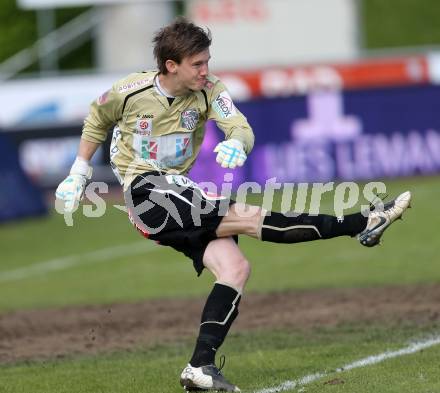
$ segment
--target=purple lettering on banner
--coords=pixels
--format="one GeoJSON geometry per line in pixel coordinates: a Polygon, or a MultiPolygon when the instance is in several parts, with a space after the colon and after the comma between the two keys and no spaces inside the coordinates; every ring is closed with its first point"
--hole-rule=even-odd
{"type": "Polygon", "coordinates": [[[319,183],[321,180],[322,182],[326,181],[335,177],[335,166],[334,161],[331,155],[330,147],[328,143],[321,143],[313,146],[313,148],[310,148],[307,155],[311,166],[315,169],[314,175],[319,183]]]}
{"type": "Polygon", "coordinates": [[[289,142],[279,146],[271,144],[261,147],[256,148],[252,155],[252,170],[255,175],[251,178],[262,185],[268,178],[275,177],[280,182],[292,182],[299,181],[305,178],[313,178],[317,181],[324,181],[334,176],[335,172],[334,162],[329,149],[330,145],[326,143],[320,143],[316,144],[310,143],[296,144],[289,142]]]}
{"type": "Polygon", "coordinates": [[[428,149],[433,161],[438,169],[439,166],[440,168],[440,132],[433,129],[431,129],[427,131],[426,139],[428,148],[428,149]]]}
{"type": "Polygon", "coordinates": [[[362,132],[362,124],[356,116],[350,116],[344,115],[342,95],[336,91],[317,91],[309,94],[308,99],[309,119],[304,119],[296,120],[292,123],[291,132],[292,137],[296,140],[306,141],[315,140],[330,140],[337,141],[352,140],[362,132]]]}
{"type": "Polygon", "coordinates": [[[409,159],[413,165],[411,169],[413,173],[430,173],[434,172],[435,168],[435,163],[430,156],[429,151],[426,145],[425,139],[423,135],[417,131],[411,131],[408,137],[408,153],[409,159]]]}
{"type": "Polygon", "coordinates": [[[352,148],[350,143],[340,143],[335,146],[335,160],[337,171],[337,176],[343,180],[350,180],[356,177],[355,172],[356,168],[354,163],[353,158],[352,148]]]}
{"type": "Polygon", "coordinates": [[[372,147],[371,138],[369,135],[365,135],[358,138],[354,143],[354,159],[356,171],[356,177],[360,179],[369,179],[374,177],[374,165],[372,147]]]}
{"type": "Polygon", "coordinates": [[[399,168],[403,167],[402,161],[405,159],[405,149],[406,147],[402,135],[396,134],[390,138],[383,134],[376,134],[373,140],[373,149],[375,150],[378,169],[377,169],[378,173],[386,177],[390,177],[397,176],[399,172],[399,168]]]}

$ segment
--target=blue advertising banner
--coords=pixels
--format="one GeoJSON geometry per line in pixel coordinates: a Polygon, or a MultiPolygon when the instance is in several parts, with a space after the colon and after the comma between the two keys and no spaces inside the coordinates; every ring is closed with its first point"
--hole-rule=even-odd
{"type": "MultiPolygon", "coordinates": [[[[305,96],[295,96],[284,98],[264,98],[238,104],[239,109],[244,113],[253,128],[256,138],[255,146],[243,169],[234,172],[234,181],[255,181],[263,185],[267,179],[275,177],[277,182],[324,182],[334,180],[361,180],[440,173],[440,86],[426,85],[422,86],[345,91],[318,91],[305,96]]],[[[207,160],[201,159],[191,173],[196,181],[214,180],[218,185],[225,172],[216,167],[212,148],[224,137],[219,131],[213,132],[214,125],[209,125],[203,153],[207,160]]]]}
{"type": "Polygon", "coordinates": [[[6,136],[0,133],[0,214],[0,223],[11,220],[31,216],[42,215],[47,213],[47,209],[40,191],[33,185],[20,166],[16,147],[10,142],[6,136]]]}

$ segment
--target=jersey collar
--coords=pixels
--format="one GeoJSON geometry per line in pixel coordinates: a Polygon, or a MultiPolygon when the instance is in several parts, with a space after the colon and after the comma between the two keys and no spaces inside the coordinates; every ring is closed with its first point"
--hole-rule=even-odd
{"type": "Polygon", "coordinates": [[[153,82],[155,89],[158,94],[168,98],[172,98],[173,99],[177,97],[171,95],[161,86],[159,78],[159,74],[157,74],[154,78],[153,82]]]}

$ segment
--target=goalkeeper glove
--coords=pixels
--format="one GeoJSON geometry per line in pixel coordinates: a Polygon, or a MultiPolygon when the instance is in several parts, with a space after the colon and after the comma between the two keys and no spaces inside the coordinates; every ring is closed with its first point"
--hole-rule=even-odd
{"type": "Polygon", "coordinates": [[[230,139],[220,143],[215,147],[214,152],[217,152],[216,162],[224,168],[229,168],[233,169],[237,166],[242,166],[247,158],[242,142],[235,139],[230,139]]]}
{"type": "Polygon", "coordinates": [[[86,183],[91,177],[93,171],[87,160],[80,157],[77,157],[71,169],[68,177],[62,182],[60,184],[56,190],[55,194],[57,199],[60,199],[63,203],[63,209],[65,213],[71,213],[75,211],[83,197],[86,183]]]}

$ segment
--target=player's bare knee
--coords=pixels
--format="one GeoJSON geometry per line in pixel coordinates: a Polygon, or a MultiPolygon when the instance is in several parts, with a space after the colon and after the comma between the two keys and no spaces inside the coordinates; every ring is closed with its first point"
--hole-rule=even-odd
{"type": "Polygon", "coordinates": [[[233,263],[229,265],[227,270],[226,270],[220,274],[219,281],[223,281],[228,283],[236,288],[242,289],[247,281],[250,275],[251,271],[251,266],[247,259],[242,257],[236,259],[233,263]]]}
{"type": "Polygon", "coordinates": [[[237,278],[238,277],[242,280],[246,281],[249,278],[251,270],[251,266],[249,262],[245,257],[241,258],[237,264],[236,269],[237,278]]]}

